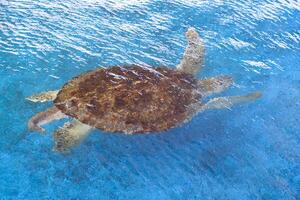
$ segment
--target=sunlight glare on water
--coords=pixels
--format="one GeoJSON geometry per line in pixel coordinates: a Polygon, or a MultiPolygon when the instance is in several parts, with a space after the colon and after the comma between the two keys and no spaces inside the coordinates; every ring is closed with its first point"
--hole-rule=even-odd
{"type": "Polygon", "coordinates": [[[211,1],[191,0],[180,1],[140,0],[113,1],[95,0],[35,0],[0,0],[0,183],[0,199],[186,199],[250,199],[300,199],[300,55],[300,2],[296,0],[269,0],[253,1],[215,0],[211,1]],[[164,65],[174,69],[182,57],[186,43],[185,32],[190,27],[195,27],[203,39],[206,47],[205,65],[198,78],[224,74],[231,75],[235,81],[234,87],[219,96],[240,95],[253,91],[261,91],[264,96],[255,102],[239,105],[228,110],[210,110],[200,114],[184,125],[161,134],[152,134],[133,136],[117,134],[108,134],[98,129],[69,154],[63,155],[52,151],[53,143],[52,132],[67,120],[57,121],[45,126],[46,134],[42,135],[27,131],[27,121],[31,116],[51,106],[51,102],[35,104],[25,100],[26,97],[39,92],[58,89],[71,78],[96,67],[106,67],[115,65],[144,64],[150,67],[164,65]]]}

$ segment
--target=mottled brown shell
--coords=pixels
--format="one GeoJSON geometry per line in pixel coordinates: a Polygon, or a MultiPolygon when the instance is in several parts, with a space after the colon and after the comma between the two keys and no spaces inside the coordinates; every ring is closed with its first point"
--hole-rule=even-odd
{"type": "Polygon", "coordinates": [[[76,77],[64,85],[54,102],[57,108],[67,115],[71,116],[88,125],[110,132],[140,133],[149,132],[159,132],[177,126],[192,115],[189,110],[190,106],[199,101],[200,95],[196,92],[196,84],[197,80],[191,75],[181,72],[163,67],[153,68],[135,65],[121,67],[117,66],[106,68],[99,68],[76,77]]]}

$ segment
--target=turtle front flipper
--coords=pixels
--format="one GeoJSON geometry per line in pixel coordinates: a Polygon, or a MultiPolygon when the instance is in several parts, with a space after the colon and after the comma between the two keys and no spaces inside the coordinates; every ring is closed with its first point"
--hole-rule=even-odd
{"type": "Polygon", "coordinates": [[[40,127],[41,125],[46,124],[54,120],[58,120],[66,117],[59,109],[54,106],[50,108],[45,111],[39,113],[32,117],[28,122],[28,127],[31,131],[44,132],[44,129],[40,127]]]}
{"type": "Polygon", "coordinates": [[[177,69],[186,73],[195,74],[199,71],[200,71],[203,65],[204,61],[204,55],[205,51],[204,44],[203,40],[198,36],[200,35],[196,32],[195,28],[189,28],[187,32],[186,33],[186,37],[188,41],[188,45],[185,50],[183,57],[180,63],[177,67],[177,69]]]}
{"type": "Polygon", "coordinates": [[[86,138],[93,128],[88,125],[84,124],[77,120],[73,120],[72,122],[67,122],[61,127],[55,131],[54,135],[55,143],[54,150],[60,152],[67,152],[73,147],[79,144],[82,140],[86,138]]]}
{"type": "Polygon", "coordinates": [[[204,96],[206,96],[211,95],[215,93],[219,93],[227,89],[233,84],[233,80],[232,77],[225,75],[220,75],[222,76],[218,76],[204,79],[198,81],[197,85],[198,87],[198,91],[204,96]]]}
{"type": "Polygon", "coordinates": [[[200,106],[198,112],[200,112],[209,109],[220,109],[231,108],[233,105],[246,102],[253,101],[262,96],[261,92],[254,92],[243,96],[236,96],[222,97],[214,98],[210,100],[205,104],[200,106]]]}
{"type": "Polygon", "coordinates": [[[40,102],[53,101],[56,97],[59,91],[60,90],[56,90],[52,91],[49,91],[36,94],[33,95],[26,98],[28,100],[34,102],[40,102]]]}

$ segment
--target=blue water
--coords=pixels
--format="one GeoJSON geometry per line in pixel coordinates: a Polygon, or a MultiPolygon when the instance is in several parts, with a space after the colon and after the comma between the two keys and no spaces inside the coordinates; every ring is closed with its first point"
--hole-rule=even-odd
{"type": "Polygon", "coordinates": [[[0,0],[0,199],[153,199],[178,199],[225,200],[276,199],[293,200],[300,199],[300,22],[300,4],[298,0],[262,0],[258,1],[214,0],[207,1],[193,0],[158,1],[142,0],[111,1],[93,0],[39,0],[35,1],[23,0],[0,0]],[[190,26],[196,27],[206,44],[205,67],[199,77],[227,74],[235,76],[236,86],[220,95],[236,95],[258,90],[263,91],[263,97],[256,102],[240,105],[228,110],[211,110],[194,117],[191,122],[162,134],[133,136],[109,134],[96,130],[81,145],[65,156],[52,151],[53,141],[51,134],[63,121],[46,125],[47,134],[30,133],[27,129],[27,121],[32,115],[49,107],[51,103],[36,104],[25,101],[25,97],[41,91],[57,89],[74,76],[99,66],[108,66],[118,64],[143,63],[150,65],[167,65],[173,68],[178,64],[186,45],[184,33],[190,26]]]}

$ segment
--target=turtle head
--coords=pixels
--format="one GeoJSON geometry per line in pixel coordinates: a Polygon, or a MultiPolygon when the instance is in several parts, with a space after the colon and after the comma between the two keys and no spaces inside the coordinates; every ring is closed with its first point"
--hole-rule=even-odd
{"type": "Polygon", "coordinates": [[[206,96],[214,93],[218,93],[223,91],[230,87],[233,83],[233,78],[227,75],[220,75],[222,76],[218,76],[205,79],[199,81],[199,88],[202,94],[206,96]]]}
{"type": "Polygon", "coordinates": [[[212,89],[215,90],[217,91],[215,92],[220,92],[230,87],[233,83],[233,78],[231,76],[225,75],[221,75],[223,76],[218,76],[213,79],[213,83],[212,84],[214,88],[212,89]]]}

